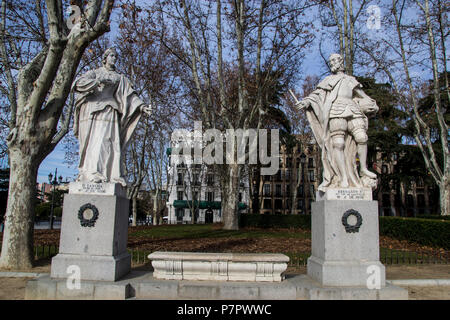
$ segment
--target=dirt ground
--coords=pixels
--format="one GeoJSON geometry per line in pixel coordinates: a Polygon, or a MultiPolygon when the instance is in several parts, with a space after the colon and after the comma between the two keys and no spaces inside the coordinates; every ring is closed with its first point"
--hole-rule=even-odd
{"type": "MultiPolygon", "coordinates": [[[[386,277],[388,280],[395,279],[450,279],[450,265],[397,265],[395,266],[386,266],[386,277]]],[[[409,292],[409,300],[450,300],[450,286],[432,286],[426,287],[412,286],[407,288],[409,292]]],[[[25,287],[30,278],[2,278],[0,280],[0,300],[23,300],[25,293],[25,287]]],[[[50,273],[50,261],[41,261],[39,265],[29,270],[22,270],[26,272],[45,273],[50,273]]],[[[292,268],[287,269],[287,273],[294,274],[292,273],[302,274],[306,273],[306,267],[300,267],[292,268]]],[[[151,266],[148,264],[133,267],[134,270],[151,270],[151,266]]]]}

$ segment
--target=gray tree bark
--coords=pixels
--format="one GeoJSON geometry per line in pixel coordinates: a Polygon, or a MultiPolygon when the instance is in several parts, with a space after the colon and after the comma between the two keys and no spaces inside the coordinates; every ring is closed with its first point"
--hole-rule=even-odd
{"type": "MultiPolygon", "coordinates": [[[[15,107],[11,109],[11,114],[10,133],[8,137],[9,158],[11,168],[8,201],[0,262],[0,268],[15,269],[28,269],[33,263],[33,245],[34,209],[37,175],[37,171],[41,162],[55,147],[67,131],[67,126],[58,132],[58,124],[80,61],[85,49],[90,43],[109,30],[109,19],[114,2],[113,0],[92,0],[87,3],[87,10],[84,17],[92,27],[75,28],[69,33],[63,18],[63,8],[62,1],[51,1],[46,1],[49,37],[47,42],[33,60],[20,69],[17,83],[10,83],[11,90],[17,90],[17,99],[9,102],[15,107]]],[[[2,53],[6,52],[4,38],[5,25],[3,22],[1,30],[3,36],[0,45],[2,53]]],[[[5,21],[6,7],[2,1],[2,17],[1,21],[5,21]]],[[[9,59],[3,55],[3,59],[9,59]]]]}

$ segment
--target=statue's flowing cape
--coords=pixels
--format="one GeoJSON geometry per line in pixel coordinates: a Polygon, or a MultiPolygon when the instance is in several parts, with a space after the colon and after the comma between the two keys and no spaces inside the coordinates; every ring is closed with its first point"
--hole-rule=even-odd
{"type": "MultiPolygon", "coordinates": [[[[310,107],[306,110],[307,117],[316,140],[322,151],[321,155],[323,166],[323,181],[317,189],[325,193],[327,187],[339,183],[341,176],[334,156],[329,127],[329,116],[332,104],[337,98],[342,81],[345,75],[343,74],[336,74],[327,77],[319,83],[316,90],[304,99],[310,103],[310,107]]],[[[357,171],[356,160],[357,147],[352,135],[348,134],[346,137],[344,150],[346,166],[350,186],[361,187],[362,183],[357,171]]],[[[355,79],[354,86],[361,86],[355,79]]]]}
{"type": "Polygon", "coordinates": [[[92,94],[98,84],[96,80],[96,74],[102,68],[91,71],[73,83],[73,87],[77,95],[75,107],[73,132],[78,137],[80,144],[80,175],[85,167],[90,172],[95,167],[96,171],[108,178],[122,177],[121,159],[115,159],[126,152],[127,146],[140,118],[140,109],[144,102],[140,99],[127,78],[122,75],[117,75],[120,79],[113,90],[113,94],[97,99],[93,98],[92,94]],[[96,153],[100,153],[97,157],[96,153]]]}

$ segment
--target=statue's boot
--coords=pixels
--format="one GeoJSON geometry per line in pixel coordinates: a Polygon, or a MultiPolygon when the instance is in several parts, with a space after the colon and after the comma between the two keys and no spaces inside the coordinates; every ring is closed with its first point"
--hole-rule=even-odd
{"type": "Polygon", "coordinates": [[[377,175],[376,174],[369,171],[369,170],[365,168],[360,170],[360,175],[362,176],[366,176],[372,179],[376,179],[377,177],[377,175]]]}
{"type": "Polygon", "coordinates": [[[125,179],[121,177],[117,178],[114,178],[110,180],[114,183],[118,183],[122,185],[123,187],[127,187],[127,183],[125,179]]]}
{"type": "Polygon", "coordinates": [[[92,175],[91,181],[95,183],[101,183],[106,181],[106,177],[101,174],[97,172],[96,173],[92,175]]]}

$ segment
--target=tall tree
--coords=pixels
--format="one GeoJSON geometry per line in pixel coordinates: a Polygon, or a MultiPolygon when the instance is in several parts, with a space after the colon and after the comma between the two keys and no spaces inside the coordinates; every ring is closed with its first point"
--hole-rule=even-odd
{"type": "MultiPolygon", "coordinates": [[[[129,149],[126,158],[128,173],[128,179],[131,185],[128,194],[132,202],[133,225],[136,225],[138,194],[147,181],[146,188],[151,188],[154,206],[160,205],[161,201],[163,185],[167,177],[165,173],[167,161],[166,151],[171,137],[169,132],[177,118],[180,109],[177,105],[178,86],[179,80],[178,60],[168,53],[166,48],[160,43],[158,34],[154,33],[155,13],[150,7],[145,10],[134,1],[122,1],[121,10],[122,19],[119,27],[120,31],[115,43],[118,48],[120,59],[118,69],[133,80],[135,90],[153,106],[152,115],[139,122],[134,135],[131,140],[129,149]]],[[[160,211],[155,207],[153,211],[160,211]]]]}
{"type": "MultiPolygon", "coordinates": [[[[328,29],[334,29],[334,32],[328,32],[325,37],[334,41],[335,41],[341,55],[344,59],[345,71],[348,74],[352,75],[354,72],[355,59],[357,51],[357,41],[362,28],[366,25],[366,21],[363,21],[364,14],[372,1],[368,0],[339,0],[322,1],[318,0],[319,6],[319,10],[322,26],[328,29]]],[[[320,47],[320,51],[322,54],[322,41],[321,39],[320,47]]],[[[323,56],[326,63],[328,57],[323,56]]]]}
{"type": "MultiPolygon", "coordinates": [[[[187,87],[199,106],[197,110],[205,128],[232,129],[248,129],[256,122],[255,130],[261,127],[264,97],[274,80],[271,76],[273,71],[283,69],[285,83],[294,80],[300,66],[304,51],[313,39],[313,34],[309,32],[308,25],[302,15],[310,5],[307,1],[287,1],[265,0],[246,2],[242,0],[226,2],[222,1],[208,2],[181,0],[183,1],[159,1],[162,42],[186,65],[187,87]],[[227,95],[232,84],[226,81],[229,72],[235,72],[237,79],[236,97],[227,95]],[[248,70],[255,75],[256,93],[251,99],[249,84],[247,80],[248,70]],[[184,38],[171,39],[172,29],[184,38]]],[[[239,186],[243,165],[235,163],[227,163],[220,168],[225,174],[220,174],[222,194],[222,214],[225,229],[238,229],[238,210],[239,186]]],[[[237,158],[236,144],[230,155],[237,158]]]]}
{"type": "MultiPolygon", "coordinates": [[[[399,104],[409,115],[414,127],[414,140],[423,157],[426,168],[440,189],[440,199],[441,215],[450,215],[450,171],[449,136],[448,120],[445,119],[445,107],[442,103],[439,74],[443,73],[443,82],[448,84],[446,53],[446,38],[448,34],[448,23],[444,16],[449,12],[444,10],[442,1],[420,1],[392,0],[385,10],[391,14],[386,16],[382,24],[386,26],[385,36],[377,41],[365,40],[364,45],[360,47],[366,54],[372,62],[375,69],[384,73],[391,83],[399,100],[399,104]],[[431,78],[432,112],[436,120],[436,127],[434,131],[427,118],[430,112],[424,113],[421,107],[420,102],[424,95],[421,89],[427,81],[423,75],[431,78]],[[439,154],[442,154],[442,161],[439,161],[439,154]]],[[[448,85],[444,90],[446,100],[450,99],[448,85]]]]}
{"type": "Polygon", "coordinates": [[[9,133],[7,140],[11,173],[7,212],[7,221],[3,238],[0,267],[20,269],[32,267],[33,257],[34,201],[36,190],[37,171],[40,164],[67,132],[69,120],[61,123],[61,116],[71,89],[72,83],[84,51],[88,45],[109,30],[110,16],[114,4],[113,0],[72,1],[78,10],[66,20],[64,16],[65,5],[62,0],[52,0],[27,2],[12,0],[2,0],[0,11],[0,54],[8,82],[7,86],[9,105],[9,133]],[[26,48],[32,48],[32,52],[21,52],[26,48]]]}

